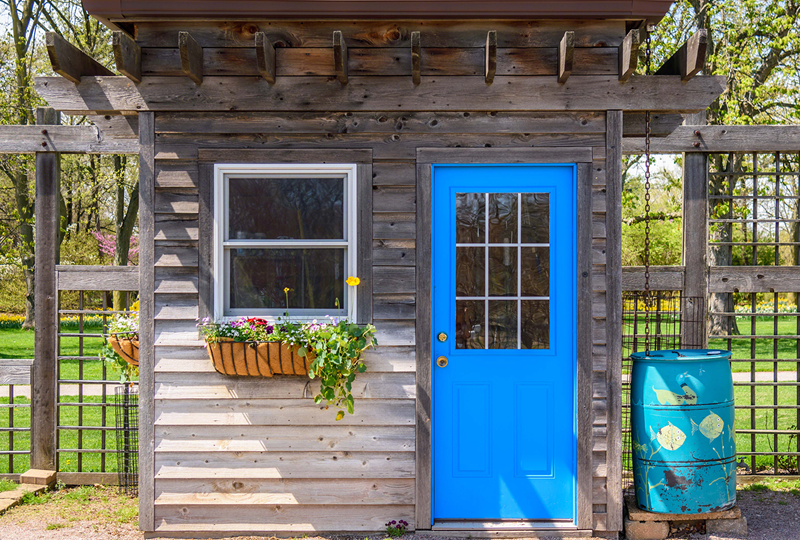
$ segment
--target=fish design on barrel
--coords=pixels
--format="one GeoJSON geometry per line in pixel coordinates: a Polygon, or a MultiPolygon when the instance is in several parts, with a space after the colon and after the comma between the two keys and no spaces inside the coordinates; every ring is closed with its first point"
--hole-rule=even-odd
{"type": "Polygon", "coordinates": [[[651,440],[657,440],[662,447],[668,450],[676,450],[682,446],[686,439],[686,435],[678,428],[669,422],[668,425],[663,427],[656,433],[650,425],[651,440]]]}
{"type": "Polygon", "coordinates": [[[684,393],[680,394],[673,392],[669,390],[657,389],[653,386],[652,388],[660,404],[665,405],[674,405],[678,406],[683,404],[694,405],[697,403],[698,396],[685,382],[681,386],[684,393]]]}
{"type": "Polygon", "coordinates": [[[724,428],[724,422],[722,418],[713,412],[710,412],[708,416],[706,417],[698,424],[693,420],[691,420],[692,428],[692,433],[693,435],[699,430],[702,435],[708,438],[710,442],[717,438],[722,432],[724,428]]]}

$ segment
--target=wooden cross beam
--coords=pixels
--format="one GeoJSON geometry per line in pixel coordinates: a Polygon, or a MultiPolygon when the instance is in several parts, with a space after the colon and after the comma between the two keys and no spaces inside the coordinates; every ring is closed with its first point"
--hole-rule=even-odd
{"type": "Polygon", "coordinates": [[[704,66],[707,50],[707,41],[708,37],[706,29],[700,29],[683,44],[680,49],[661,66],[655,74],[658,75],[680,75],[683,82],[688,81],[698,73],[704,66]]]}
{"type": "Polygon", "coordinates": [[[276,75],[276,52],[274,47],[270,41],[262,31],[255,34],[255,41],[257,64],[258,71],[265,80],[270,84],[274,84],[276,75]]]}
{"type": "Polygon", "coordinates": [[[112,43],[117,70],[136,83],[140,83],[142,79],[142,73],[141,50],[134,40],[122,31],[114,31],[112,35],[112,43]]]}
{"type": "Polygon", "coordinates": [[[623,82],[627,81],[636,69],[638,62],[640,39],[640,34],[638,29],[632,29],[627,34],[619,46],[619,81],[623,82]]]}
{"type": "Polygon", "coordinates": [[[567,81],[573,69],[574,51],[575,36],[574,31],[566,31],[559,45],[558,54],[558,83],[563,84],[567,81]]]}
{"type": "Polygon", "coordinates": [[[46,32],[46,46],[53,70],[55,72],[73,83],[81,83],[81,76],[111,76],[115,74],[95,60],[54,32],[46,32]]]}
{"type": "Polygon", "coordinates": [[[492,84],[496,73],[497,57],[497,32],[493,30],[487,33],[485,52],[485,80],[486,84],[492,84]]]}
{"type": "Polygon", "coordinates": [[[411,50],[412,72],[412,80],[414,85],[419,85],[421,81],[421,38],[419,30],[411,33],[411,50]]]}
{"type": "Polygon", "coordinates": [[[203,49],[188,32],[182,31],[179,34],[179,50],[182,70],[197,86],[203,83],[203,49]]]}

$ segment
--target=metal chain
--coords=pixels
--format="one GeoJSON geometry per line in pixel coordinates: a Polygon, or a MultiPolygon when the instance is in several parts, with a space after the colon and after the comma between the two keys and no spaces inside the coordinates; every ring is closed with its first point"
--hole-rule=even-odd
{"type": "MultiPolygon", "coordinates": [[[[651,114],[648,109],[645,113],[645,171],[644,175],[645,179],[645,209],[644,272],[645,281],[644,288],[645,318],[645,326],[644,330],[645,354],[649,356],[650,348],[650,315],[652,304],[652,298],[650,288],[650,214],[651,207],[650,204],[651,197],[650,192],[651,187],[650,180],[651,175],[650,168],[650,162],[651,114]]],[[[651,44],[651,29],[648,24],[646,28],[646,41],[645,60],[646,74],[651,75],[651,61],[652,57],[651,44]]]]}

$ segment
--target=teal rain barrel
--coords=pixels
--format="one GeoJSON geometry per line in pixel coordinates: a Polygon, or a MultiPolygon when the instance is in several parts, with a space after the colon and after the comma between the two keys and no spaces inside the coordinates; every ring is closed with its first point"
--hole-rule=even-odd
{"type": "Polygon", "coordinates": [[[736,502],[736,455],[734,425],[734,394],[729,360],[731,352],[719,350],[665,350],[631,354],[634,363],[631,378],[631,429],[634,479],[637,505],[641,509],[658,513],[681,514],[705,513],[731,508],[736,502]]]}

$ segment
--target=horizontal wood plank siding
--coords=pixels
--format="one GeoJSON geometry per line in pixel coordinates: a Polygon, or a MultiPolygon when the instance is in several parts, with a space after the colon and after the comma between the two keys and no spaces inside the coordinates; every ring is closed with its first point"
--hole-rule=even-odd
{"type": "MultiPolygon", "coordinates": [[[[419,510],[417,441],[417,148],[508,149],[507,162],[519,162],[515,155],[539,155],[542,162],[563,162],[564,155],[590,165],[590,214],[579,217],[591,233],[591,376],[586,381],[590,409],[582,488],[587,495],[581,522],[584,527],[607,527],[607,265],[606,131],[605,111],[525,112],[491,110],[487,101],[479,107],[430,112],[431,93],[421,96],[417,111],[395,106],[404,100],[370,111],[313,112],[317,105],[279,106],[260,112],[155,112],[153,254],[153,533],[313,535],[316,531],[381,531],[388,520],[406,519],[412,528],[430,528],[419,510]],[[336,411],[314,403],[319,382],[300,377],[224,377],[214,370],[196,327],[196,318],[206,316],[208,173],[213,162],[313,162],[321,152],[348,162],[348,156],[370,155],[372,317],[380,346],[363,355],[368,370],[354,380],[355,414],[334,422],[336,411]]],[[[231,105],[239,85],[259,76],[254,45],[255,30],[276,46],[276,91],[287,78],[313,86],[335,76],[331,31],[340,29],[347,44],[350,84],[335,91],[363,100],[358,80],[407,83],[412,93],[410,23],[201,22],[137,24],[137,42],[141,47],[144,76],[154,81],[185,79],[177,49],[177,30],[188,30],[204,51],[202,91],[230,80],[231,105]]],[[[483,85],[486,29],[497,30],[496,92],[521,80],[514,75],[552,77],[555,82],[558,43],[566,30],[575,30],[575,57],[570,82],[615,77],[618,68],[617,47],[626,33],[623,21],[427,22],[420,30],[423,85],[445,88],[478,77],[483,85]]]]}

